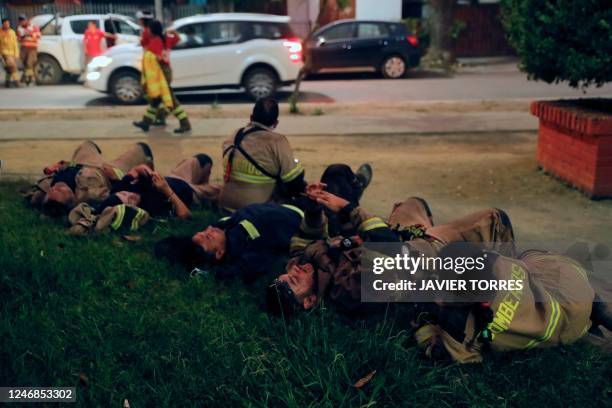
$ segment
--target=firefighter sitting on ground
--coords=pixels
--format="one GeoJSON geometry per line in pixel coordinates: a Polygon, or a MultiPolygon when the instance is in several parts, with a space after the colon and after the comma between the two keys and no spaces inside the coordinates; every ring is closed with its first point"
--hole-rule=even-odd
{"type": "Polygon", "coordinates": [[[306,184],[304,177],[304,170],[300,162],[295,159],[292,149],[286,137],[275,130],[278,124],[279,110],[277,102],[271,98],[263,98],[256,102],[251,115],[249,124],[235,132],[233,136],[223,143],[224,186],[220,198],[220,205],[230,212],[254,203],[263,203],[271,201],[280,202],[290,202],[304,192],[306,184]]]}

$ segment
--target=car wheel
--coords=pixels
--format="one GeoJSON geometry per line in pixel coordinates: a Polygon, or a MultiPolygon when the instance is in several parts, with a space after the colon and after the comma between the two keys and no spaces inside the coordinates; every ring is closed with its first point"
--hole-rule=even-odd
{"type": "Polygon", "coordinates": [[[131,71],[120,71],[112,76],[110,83],[110,93],[117,102],[121,104],[136,104],[142,101],[143,97],[143,90],[140,81],[140,76],[138,73],[131,71]]]}
{"type": "Polygon", "coordinates": [[[407,71],[407,67],[404,60],[401,56],[393,55],[386,58],[383,62],[381,67],[381,71],[384,77],[390,79],[396,79],[401,78],[405,75],[407,71]]]}
{"type": "Polygon", "coordinates": [[[38,59],[37,63],[35,67],[35,71],[37,83],[43,85],[51,85],[58,84],[61,80],[63,75],[63,71],[61,67],[57,61],[53,57],[46,55],[40,55],[38,59]]]}
{"type": "Polygon", "coordinates": [[[277,86],[277,78],[274,72],[269,69],[263,68],[255,68],[249,71],[248,71],[244,78],[243,83],[246,92],[251,99],[258,100],[267,97],[273,96],[275,94],[277,86]]]}

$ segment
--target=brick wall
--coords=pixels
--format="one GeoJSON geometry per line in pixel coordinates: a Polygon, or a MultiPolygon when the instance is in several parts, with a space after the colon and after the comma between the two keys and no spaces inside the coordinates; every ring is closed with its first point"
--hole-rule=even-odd
{"type": "Polygon", "coordinates": [[[612,116],[601,116],[582,113],[577,110],[557,105],[553,102],[533,102],[531,109],[532,113],[540,118],[540,122],[537,155],[537,161],[542,169],[558,178],[582,191],[590,197],[612,197],[612,116]]]}

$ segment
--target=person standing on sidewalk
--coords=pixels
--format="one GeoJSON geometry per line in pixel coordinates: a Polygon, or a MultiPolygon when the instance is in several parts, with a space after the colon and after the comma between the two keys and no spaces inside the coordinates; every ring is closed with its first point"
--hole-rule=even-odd
{"type": "Polygon", "coordinates": [[[145,29],[147,32],[148,40],[145,47],[142,62],[142,85],[149,101],[149,105],[142,121],[136,121],[132,124],[146,132],[156,119],[160,108],[160,104],[163,104],[162,109],[168,109],[179,121],[180,127],[174,130],[175,133],[181,134],[191,131],[191,126],[187,114],[175,98],[174,99],[162,67],[163,61],[168,59],[168,53],[166,47],[166,37],[163,31],[163,24],[157,20],[152,20],[145,29]]]}
{"type": "Polygon", "coordinates": [[[96,22],[92,20],[93,21],[89,21],[87,29],[84,34],[83,41],[85,60],[84,69],[85,71],[87,66],[91,61],[92,59],[102,54],[103,52],[101,45],[104,38],[113,38],[117,37],[114,34],[106,33],[98,27],[96,22]]]}
{"type": "MultiPolygon", "coordinates": [[[[163,57],[160,63],[165,78],[168,84],[171,94],[174,106],[179,106],[180,104],[175,95],[172,89],[171,82],[172,84],[172,69],[170,61],[170,50],[180,42],[180,36],[175,30],[166,30],[163,57]]],[[[152,126],[166,126],[166,119],[167,113],[163,106],[160,106],[157,117],[152,126]]]]}
{"type": "Polygon", "coordinates": [[[3,67],[5,71],[5,87],[18,86],[18,79],[17,60],[19,57],[19,46],[15,32],[11,27],[9,18],[2,18],[2,28],[0,31],[0,52],[3,62],[3,67]]]}
{"type": "Polygon", "coordinates": [[[41,35],[39,27],[30,23],[29,18],[25,15],[19,15],[19,26],[17,30],[17,34],[21,47],[21,56],[24,68],[24,74],[21,80],[27,85],[35,85],[35,68],[37,61],[38,46],[41,35]]]}

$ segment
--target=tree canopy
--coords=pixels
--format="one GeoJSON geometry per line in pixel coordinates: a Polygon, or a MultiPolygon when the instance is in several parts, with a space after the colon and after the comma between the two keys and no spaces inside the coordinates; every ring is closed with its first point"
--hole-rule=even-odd
{"type": "Polygon", "coordinates": [[[502,0],[502,19],[510,42],[515,48],[521,60],[521,68],[528,73],[530,79],[542,80],[548,83],[568,82],[571,87],[586,87],[592,85],[600,86],[612,80],[612,3],[608,0],[502,0]]]}

